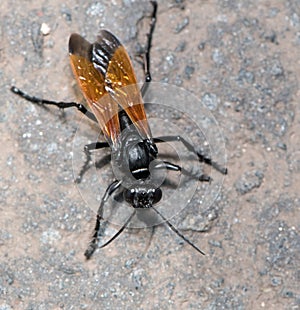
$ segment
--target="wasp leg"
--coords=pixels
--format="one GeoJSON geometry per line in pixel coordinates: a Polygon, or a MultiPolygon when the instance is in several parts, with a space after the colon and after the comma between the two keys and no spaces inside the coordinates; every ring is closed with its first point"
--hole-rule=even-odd
{"type": "MultiPolygon", "coordinates": [[[[80,183],[84,174],[87,172],[90,167],[91,157],[91,151],[98,149],[109,147],[109,144],[106,142],[95,142],[93,143],[92,143],[85,145],[84,150],[86,157],[84,164],[81,169],[75,181],[76,183],[80,183]]],[[[104,164],[100,164],[102,163],[102,160],[96,163],[96,167],[99,168],[100,168],[106,164],[107,162],[107,160],[104,161],[104,158],[103,160],[104,164]]]]}
{"type": "Polygon", "coordinates": [[[195,175],[178,165],[166,161],[162,161],[164,162],[158,164],[153,167],[156,169],[165,169],[173,171],[178,171],[183,173],[183,174],[193,178],[194,179],[195,179],[202,182],[209,182],[211,181],[211,177],[205,174],[201,174],[200,176],[195,175]]]}
{"type": "Polygon", "coordinates": [[[75,107],[82,113],[90,119],[95,122],[97,122],[97,120],[93,113],[89,111],[81,104],[74,102],[58,102],[44,99],[33,96],[31,96],[26,93],[22,91],[18,88],[14,86],[12,86],[10,90],[15,94],[19,95],[22,98],[35,104],[44,105],[52,105],[56,106],[61,109],[67,109],[65,108],[75,107]]]}
{"type": "Polygon", "coordinates": [[[155,28],[157,17],[156,19],[157,7],[157,2],[155,1],[150,1],[153,6],[153,10],[151,18],[150,26],[150,30],[148,34],[147,35],[147,43],[145,51],[143,64],[145,77],[145,81],[141,89],[141,92],[143,98],[147,90],[152,79],[151,77],[150,68],[150,52],[152,45],[152,41],[153,33],[155,28]]]}
{"type": "Polygon", "coordinates": [[[105,203],[108,199],[121,185],[121,181],[116,180],[110,184],[106,190],[105,194],[102,198],[99,208],[97,212],[96,225],[95,223],[94,233],[92,237],[92,239],[87,249],[84,254],[87,259],[89,259],[97,248],[98,236],[100,228],[100,223],[103,218],[103,208],[105,203]]]}
{"type": "Polygon", "coordinates": [[[155,138],[154,137],[154,142],[157,143],[169,142],[176,141],[183,143],[184,146],[190,151],[196,155],[197,155],[200,162],[203,162],[211,166],[215,169],[221,173],[225,175],[227,174],[227,168],[221,166],[217,163],[213,161],[209,158],[195,149],[193,145],[192,145],[182,137],[178,135],[176,136],[163,136],[155,138]]]}

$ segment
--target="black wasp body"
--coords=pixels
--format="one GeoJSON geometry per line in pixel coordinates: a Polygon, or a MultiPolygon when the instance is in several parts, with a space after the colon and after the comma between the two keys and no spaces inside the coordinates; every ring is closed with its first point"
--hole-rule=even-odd
{"type": "MultiPolygon", "coordinates": [[[[181,167],[166,161],[157,160],[158,150],[156,144],[166,142],[180,142],[191,152],[198,156],[199,161],[208,164],[223,174],[227,174],[227,169],[220,166],[195,149],[190,143],[180,136],[164,136],[153,139],[145,112],[142,98],[145,94],[151,81],[150,68],[150,52],[153,32],[155,27],[157,6],[156,1],[151,1],[153,9],[147,43],[144,55],[145,82],[142,88],[138,88],[136,79],[130,59],[124,47],[113,34],[105,30],[100,31],[96,42],[92,44],[77,34],[72,34],[69,41],[69,52],[72,69],[88,105],[89,111],[84,105],[74,102],[58,102],[30,96],[16,87],[11,88],[12,92],[33,103],[44,105],[53,105],[63,109],[75,107],[93,121],[98,122],[107,142],[99,142],[91,143],[85,146],[86,160],[77,179],[79,183],[88,167],[91,159],[91,152],[97,149],[110,147],[112,163],[116,178],[107,188],[99,207],[93,236],[88,248],[85,252],[86,259],[90,258],[97,247],[100,224],[103,219],[103,207],[111,196],[118,191],[123,194],[123,199],[132,206],[134,211],[115,235],[100,247],[106,246],[118,236],[127,226],[136,213],[136,209],[151,209],[164,220],[167,225],[178,235],[200,253],[204,254],[198,247],[191,242],[168,221],[154,206],[162,198],[161,183],[156,178],[156,171],[163,169],[180,172],[195,178],[192,174],[181,167]]],[[[210,177],[204,174],[196,177],[199,181],[210,181],[210,177]]]]}
{"type": "Polygon", "coordinates": [[[157,158],[158,152],[156,145],[152,139],[145,139],[143,140],[137,130],[124,110],[119,112],[119,117],[121,133],[120,146],[115,152],[112,152],[112,159],[121,173],[121,178],[125,179],[128,185],[123,192],[124,199],[135,208],[150,208],[161,199],[162,195],[161,189],[156,187],[151,180],[150,164],[157,158]]]}
{"type": "Polygon", "coordinates": [[[134,178],[138,180],[141,179],[146,180],[150,175],[149,166],[151,161],[153,161],[157,156],[158,152],[157,147],[154,142],[150,139],[141,139],[141,136],[133,125],[128,116],[124,111],[120,111],[119,116],[121,132],[121,144],[120,149],[116,151],[119,164],[121,169],[124,164],[128,162],[128,167],[134,178]]]}

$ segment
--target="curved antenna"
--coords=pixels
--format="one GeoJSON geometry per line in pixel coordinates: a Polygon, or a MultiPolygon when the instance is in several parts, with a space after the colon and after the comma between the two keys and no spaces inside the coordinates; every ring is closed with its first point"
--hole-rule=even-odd
{"type": "Polygon", "coordinates": [[[203,255],[205,255],[206,254],[202,251],[188,239],[179,231],[160,213],[157,209],[152,206],[152,209],[166,222],[171,229],[172,230],[186,242],[190,245],[196,250],[203,255]]]}
{"type": "Polygon", "coordinates": [[[119,236],[127,226],[135,214],[136,214],[136,210],[134,210],[134,211],[127,220],[117,233],[110,239],[105,243],[98,248],[103,248],[109,244],[119,236]]]}

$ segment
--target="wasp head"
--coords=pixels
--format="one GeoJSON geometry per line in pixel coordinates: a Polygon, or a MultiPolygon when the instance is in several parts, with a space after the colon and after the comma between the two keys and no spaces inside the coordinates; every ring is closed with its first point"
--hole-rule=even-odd
{"type": "Polygon", "coordinates": [[[124,191],[124,199],[135,208],[150,208],[155,204],[161,200],[162,196],[162,192],[160,188],[148,187],[144,186],[140,186],[136,185],[138,186],[132,186],[132,187],[125,190],[124,191]]]}

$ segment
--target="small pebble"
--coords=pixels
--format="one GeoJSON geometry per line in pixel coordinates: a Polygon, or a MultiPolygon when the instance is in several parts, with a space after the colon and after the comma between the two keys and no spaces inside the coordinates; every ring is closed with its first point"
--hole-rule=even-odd
{"type": "Polygon", "coordinates": [[[45,36],[50,34],[51,30],[51,29],[46,23],[42,23],[40,30],[43,35],[45,36]]]}

